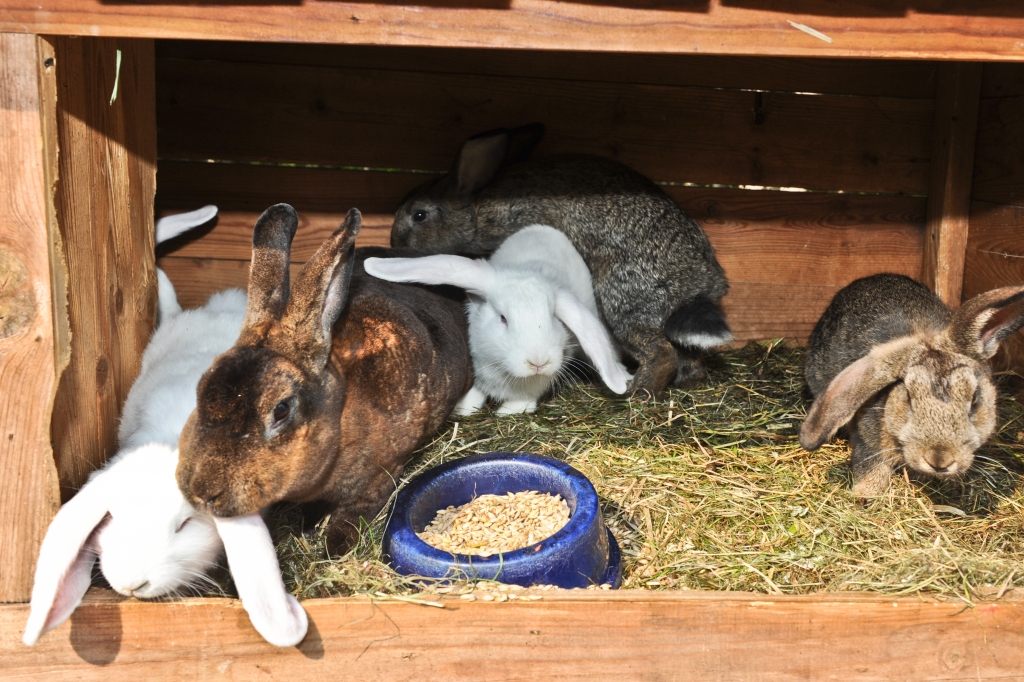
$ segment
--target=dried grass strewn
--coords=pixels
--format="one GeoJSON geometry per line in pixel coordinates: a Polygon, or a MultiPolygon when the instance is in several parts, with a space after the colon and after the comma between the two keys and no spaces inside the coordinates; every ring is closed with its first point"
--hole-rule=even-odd
{"type": "MultiPolygon", "coordinates": [[[[536,414],[501,418],[490,412],[450,423],[409,465],[401,483],[429,467],[480,451],[529,451],[562,459],[589,476],[601,496],[606,519],[622,546],[625,562],[624,588],[734,590],[795,594],[831,590],[859,590],[895,594],[922,592],[973,599],[982,593],[989,596],[1024,582],[1024,493],[1020,485],[1024,468],[1024,412],[1009,390],[1002,390],[998,431],[965,479],[948,483],[918,481],[900,471],[885,497],[859,505],[851,494],[847,443],[841,439],[811,454],[802,450],[795,437],[807,405],[802,374],[802,350],[771,342],[727,352],[709,360],[709,378],[693,390],[671,390],[663,401],[630,401],[588,384],[569,388],[542,404],[536,414]]],[[[386,522],[385,513],[368,525],[357,548],[340,560],[328,561],[319,528],[301,529],[301,517],[294,511],[278,511],[274,520],[287,585],[299,597],[360,593],[408,594],[423,587],[394,573],[380,561],[380,537],[386,522]]]]}

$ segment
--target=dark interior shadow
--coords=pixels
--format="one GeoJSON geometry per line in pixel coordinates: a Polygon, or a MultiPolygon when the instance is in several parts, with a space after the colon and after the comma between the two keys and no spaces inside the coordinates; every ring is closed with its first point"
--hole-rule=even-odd
{"type": "Polygon", "coordinates": [[[215,216],[213,219],[201,226],[189,230],[156,246],[155,252],[158,259],[171,254],[188,244],[209,234],[217,225],[219,221],[219,216],[215,216]]]}
{"type": "Polygon", "coordinates": [[[307,658],[313,660],[321,660],[324,656],[324,647],[322,637],[316,623],[311,616],[308,620],[308,629],[305,638],[297,645],[297,649],[307,658]]]}
{"type": "Polygon", "coordinates": [[[907,0],[901,2],[886,0],[856,0],[841,2],[833,0],[721,0],[723,6],[779,13],[858,18],[904,17],[910,13],[960,16],[1024,17],[1024,3],[993,0],[907,0]]]}
{"type": "Polygon", "coordinates": [[[90,590],[89,599],[75,610],[71,616],[70,644],[82,660],[93,665],[103,666],[112,663],[116,658],[120,650],[123,634],[120,608],[116,607],[117,596],[100,593],[95,590],[90,590]]]}

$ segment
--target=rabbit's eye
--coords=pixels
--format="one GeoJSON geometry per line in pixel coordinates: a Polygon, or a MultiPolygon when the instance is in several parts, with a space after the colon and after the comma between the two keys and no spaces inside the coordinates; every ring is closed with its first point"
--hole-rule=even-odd
{"type": "Polygon", "coordinates": [[[290,412],[290,404],[286,401],[280,401],[274,408],[272,413],[273,419],[275,424],[281,422],[289,416],[290,412]]]}
{"type": "Polygon", "coordinates": [[[412,217],[413,221],[417,223],[423,222],[427,217],[427,212],[423,210],[418,210],[413,212],[412,217]]]}
{"type": "Polygon", "coordinates": [[[505,316],[504,315],[500,315],[500,320],[503,325],[507,326],[507,320],[505,316]]]}
{"type": "Polygon", "coordinates": [[[187,517],[182,520],[176,528],[175,533],[179,532],[191,521],[193,517],[187,517]]]}

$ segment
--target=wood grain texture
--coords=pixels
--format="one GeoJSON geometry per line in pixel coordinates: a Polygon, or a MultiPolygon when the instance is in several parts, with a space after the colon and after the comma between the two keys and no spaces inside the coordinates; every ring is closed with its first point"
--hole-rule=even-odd
{"type": "Polygon", "coordinates": [[[295,163],[447,171],[464,139],[484,130],[542,120],[548,131],[537,153],[586,152],[612,157],[659,181],[761,185],[924,195],[927,191],[933,108],[932,100],[797,94],[570,80],[192,60],[166,59],[158,63],[158,130],[161,158],[295,163]]]}
{"type": "Polygon", "coordinates": [[[779,58],[684,54],[651,54],[462,48],[430,48],[360,45],[321,45],[211,41],[170,41],[157,42],[157,59],[183,59],[441,73],[680,86],[928,99],[934,99],[936,62],[923,61],[779,58]]]}
{"type": "Polygon", "coordinates": [[[1024,64],[1018,63],[985,63],[984,69],[981,94],[983,98],[1018,96],[1024,95],[1024,64]]]}
{"type": "MultiPolygon", "coordinates": [[[[670,196],[705,228],[731,280],[842,285],[860,276],[881,271],[900,272],[919,279],[925,204],[924,198],[820,194],[679,187],[665,187],[670,196]]],[[[414,184],[423,176],[400,174],[265,168],[261,167],[179,164],[187,168],[168,173],[168,162],[161,165],[161,180],[189,178],[189,186],[195,189],[193,200],[180,207],[179,211],[216,201],[217,189],[225,184],[225,205],[259,207],[248,211],[222,210],[215,227],[197,235],[189,233],[160,249],[161,253],[178,257],[244,260],[250,259],[252,228],[261,211],[278,198],[293,204],[300,213],[300,225],[293,244],[292,259],[302,264],[341,223],[349,207],[355,206],[363,210],[363,226],[357,244],[388,246],[394,207],[401,193],[385,198],[372,191],[404,188],[409,180],[414,184]],[[217,182],[218,170],[227,168],[230,178],[217,182]],[[267,186],[275,188],[273,194],[262,194],[267,186]],[[294,183],[283,180],[294,173],[294,183]],[[321,210],[306,210],[311,205],[321,210]]],[[[179,186],[177,197],[189,194],[179,186]]]]}
{"type": "MultiPolygon", "coordinates": [[[[967,299],[995,288],[1024,283],[1024,207],[973,201],[970,210],[970,230],[967,248],[963,290],[963,300],[967,299]]],[[[995,367],[1014,370],[1024,376],[1024,335],[1018,332],[1004,341],[994,361],[995,367]]]]}
{"type": "Polygon", "coordinates": [[[981,64],[950,63],[940,65],[937,81],[930,178],[922,273],[922,281],[934,290],[945,303],[955,308],[960,306],[964,261],[968,232],[969,212],[982,73],[981,64]]]}
{"type": "MultiPolygon", "coordinates": [[[[723,306],[736,342],[742,343],[751,340],[785,338],[801,343],[806,342],[817,320],[841,286],[763,281],[731,280],[729,293],[723,300],[723,306]]],[[[230,287],[247,287],[250,261],[238,260],[183,258],[170,256],[158,259],[158,264],[167,274],[175,286],[182,307],[194,307],[204,304],[211,293],[230,287]]],[[[797,270],[784,271],[773,270],[759,272],[756,276],[770,277],[777,274],[782,279],[796,279],[797,270]]],[[[301,265],[292,263],[292,278],[296,276],[301,265]]],[[[884,270],[870,269],[863,272],[870,274],[884,270]]]]}
{"type": "Polygon", "coordinates": [[[59,505],[57,478],[49,438],[50,416],[56,384],[53,307],[51,282],[49,258],[49,198],[45,165],[56,162],[44,154],[52,149],[44,144],[42,91],[52,89],[52,79],[39,73],[43,68],[36,36],[0,33],[0,602],[27,601],[31,591],[36,555],[48,524],[59,505]]]}
{"type": "Polygon", "coordinates": [[[276,649],[260,639],[236,600],[191,600],[170,604],[117,601],[101,595],[91,596],[72,618],[29,650],[19,641],[27,606],[0,606],[0,678],[62,680],[99,679],[106,680],[288,679],[417,680],[555,680],[564,681],[685,679],[694,681],[759,680],[767,682],[797,680],[1017,680],[1024,665],[1024,605],[1016,599],[966,608],[959,602],[838,594],[783,598],[741,593],[661,593],[626,591],[617,593],[547,593],[542,601],[497,603],[445,600],[446,609],[362,598],[307,600],[304,605],[310,617],[310,632],[298,648],[276,649]]]}
{"type": "Polygon", "coordinates": [[[292,42],[584,50],[595,51],[691,53],[968,60],[1021,60],[1024,56],[1024,14],[1016,0],[937,0],[837,3],[802,0],[771,2],[764,0],[652,0],[641,3],[609,1],[571,3],[554,0],[440,0],[414,5],[296,0],[286,2],[220,3],[112,3],[101,0],[7,0],[0,14],[0,30],[54,34],[292,42]],[[829,37],[831,43],[797,29],[790,21],[810,27],[829,37]]]}
{"type": "MultiPolygon", "coordinates": [[[[898,272],[919,279],[922,253],[923,200],[905,197],[873,197],[683,188],[668,188],[675,199],[704,225],[732,286],[723,303],[737,341],[784,337],[804,342],[837,290],[856,278],[879,272],[898,272]]],[[[215,227],[199,237],[180,240],[159,263],[174,283],[183,306],[201,305],[211,293],[225,287],[247,285],[252,228],[258,212],[222,212],[215,227]]],[[[294,268],[303,263],[340,223],[344,213],[303,212],[293,247],[294,268]]],[[[366,214],[357,245],[389,245],[391,214],[366,214]]]]}
{"type": "Polygon", "coordinates": [[[980,105],[974,169],[972,184],[972,198],[982,201],[1019,205],[1024,205],[1024,126],[1024,96],[1010,96],[983,99],[980,105]]]}
{"type": "Polygon", "coordinates": [[[56,205],[68,270],[68,308],[72,333],[71,362],[61,379],[54,408],[52,432],[63,496],[66,500],[84,482],[88,474],[114,452],[120,407],[139,369],[141,355],[155,322],[156,287],[153,245],[153,207],[156,161],[153,42],[148,40],[82,39],[59,38],[55,41],[58,88],[57,118],[60,153],[60,169],[56,205]],[[122,53],[118,97],[110,103],[115,80],[117,49],[122,53]]]}

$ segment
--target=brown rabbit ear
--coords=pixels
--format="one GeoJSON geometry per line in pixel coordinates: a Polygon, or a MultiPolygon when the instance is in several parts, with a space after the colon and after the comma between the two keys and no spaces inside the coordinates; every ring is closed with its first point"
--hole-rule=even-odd
{"type": "Polygon", "coordinates": [[[455,179],[455,194],[461,198],[468,198],[492,181],[503,166],[509,144],[507,131],[501,129],[472,137],[463,144],[456,161],[454,173],[455,179]]]}
{"type": "Polygon", "coordinates": [[[297,344],[312,363],[318,366],[326,363],[331,341],[332,328],[346,304],[354,262],[354,243],[361,227],[361,213],[353,207],[348,213],[342,226],[331,235],[304,266],[297,278],[296,285],[281,321],[283,327],[293,330],[297,344]]]}
{"type": "Polygon", "coordinates": [[[801,427],[799,437],[801,445],[808,451],[815,450],[832,437],[839,428],[848,422],[862,405],[880,391],[897,380],[904,372],[913,354],[920,349],[920,342],[914,337],[903,337],[876,347],[867,355],[849,365],[833,379],[826,389],[813,403],[801,427]]]}
{"type": "Polygon", "coordinates": [[[243,326],[243,338],[246,331],[256,329],[280,318],[289,296],[289,274],[290,246],[298,225],[298,216],[290,205],[282,203],[269,207],[257,220],[253,234],[253,244],[246,315],[243,326]]]}
{"type": "Polygon", "coordinates": [[[979,360],[986,360],[995,354],[1001,341],[1024,326],[1024,308],[1019,308],[1006,315],[996,315],[1004,308],[1024,299],[1024,284],[997,289],[981,294],[965,302],[956,313],[946,334],[962,353],[979,360]]]}

